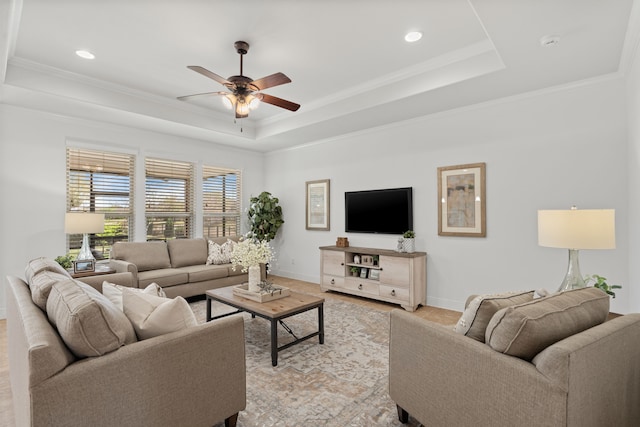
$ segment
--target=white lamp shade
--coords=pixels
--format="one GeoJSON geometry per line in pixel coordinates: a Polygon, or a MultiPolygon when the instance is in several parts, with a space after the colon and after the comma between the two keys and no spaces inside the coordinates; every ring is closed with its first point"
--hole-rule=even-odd
{"type": "Polygon", "coordinates": [[[572,210],[538,210],[538,240],[540,246],[570,249],[615,249],[615,209],[585,210],[570,209],[572,210]]]}
{"type": "Polygon", "coordinates": [[[104,232],[104,214],[90,213],[81,212],[83,213],[66,213],[65,218],[65,232],[68,234],[101,233],[104,232]]]}

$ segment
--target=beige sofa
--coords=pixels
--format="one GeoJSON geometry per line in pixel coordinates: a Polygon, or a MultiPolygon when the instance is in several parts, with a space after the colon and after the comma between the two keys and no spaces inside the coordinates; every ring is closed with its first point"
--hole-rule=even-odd
{"type": "MultiPolygon", "coordinates": [[[[52,280],[80,287],[62,271],[49,265],[45,270],[32,269],[26,274],[31,287],[21,278],[7,277],[7,321],[9,368],[17,426],[174,426],[181,425],[209,427],[224,420],[227,426],[235,425],[238,412],[246,407],[244,331],[242,318],[234,316],[124,345],[103,355],[93,357],[79,358],[48,319],[48,315],[36,303],[42,304],[42,293],[35,292],[34,281],[52,280]]],[[[103,279],[124,285],[131,281],[130,272],[88,278],[97,289],[103,279]]],[[[54,291],[59,288],[54,288],[46,303],[49,311],[54,291]]]]}
{"type": "MultiPolygon", "coordinates": [[[[559,303],[556,298],[545,301],[535,300],[500,309],[490,319],[483,342],[455,332],[452,328],[430,322],[400,310],[393,310],[390,315],[390,343],[389,394],[397,404],[400,421],[407,422],[409,414],[422,423],[431,427],[446,426],[538,427],[549,426],[595,427],[614,426],[640,426],[640,314],[625,315],[605,322],[558,340],[545,348],[544,337],[581,323],[581,314],[560,303],[558,310],[544,306],[559,303]],[[498,330],[505,325],[513,330],[506,346],[498,334],[506,332],[498,330]],[[513,321],[519,310],[521,317],[513,321]],[[521,353],[519,357],[507,353],[521,353]]],[[[601,291],[587,287],[588,298],[601,291]]],[[[608,314],[608,295],[604,316],[608,314]]],[[[602,312],[602,305],[596,310],[602,312]]]]}
{"type": "MultiPolygon", "coordinates": [[[[134,282],[141,289],[154,282],[163,288],[168,297],[180,296],[185,297],[204,294],[206,290],[244,283],[248,281],[248,273],[242,273],[239,267],[234,270],[231,263],[206,265],[208,254],[208,241],[202,237],[192,239],[173,239],[166,242],[116,242],[113,246],[111,253],[110,266],[118,272],[129,272],[133,274],[134,282]]],[[[210,239],[214,242],[221,245],[230,240],[237,241],[237,238],[223,237],[210,239]]],[[[262,277],[265,278],[266,274],[263,267],[262,277]]]]}

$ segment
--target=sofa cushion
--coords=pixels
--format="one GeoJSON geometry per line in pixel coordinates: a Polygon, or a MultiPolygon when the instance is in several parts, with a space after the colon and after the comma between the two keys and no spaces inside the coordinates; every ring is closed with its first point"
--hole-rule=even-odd
{"type": "Polygon", "coordinates": [[[47,300],[51,291],[52,286],[59,281],[69,280],[71,276],[48,270],[41,270],[31,279],[29,286],[33,302],[42,310],[46,312],[47,300]]]}
{"type": "Polygon", "coordinates": [[[92,287],[72,279],[57,281],[52,287],[50,295],[47,301],[47,315],[51,323],[57,327],[58,332],[69,349],[79,358],[98,356],[111,352],[126,344],[132,343],[136,341],[134,329],[125,315],[103,295],[92,287]]]}
{"type": "Polygon", "coordinates": [[[490,321],[486,331],[486,342],[494,350],[530,361],[538,353],[558,341],[602,323],[606,320],[609,310],[609,295],[596,288],[588,287],[558,293],[522,304],[505,308],[497,312],[490,321]]]}
{"type": "Polygon", "coordinates": [[[510,306],[530,301],[533,299],[533,291],[525,292],[512,292],[500,294],[486,295],[477,296],[471,300],[454,328],[456,332],[477,340],[481,342],[485,342],[485,334],[487,326],[496,312],[501,309],[510,306]]]}
{"type": "Polygon", "coordinates": [[[188,283],[188,273],[182,269],[165,268],[167,269],[161,269],[145,271],[138,274],[138,288],[144,288],[155,282],[161,287],[165,287],[188,283]]]}
{"type": "Polygon", "coordinates": [[[138,272],[166,268],[170,268],[171,265],[166,242],[116,242],[112,247],[111,256],[113,259],[126,261],[136,265],[138,272]]]}
{"type": "Polygon", "coordinates": [[[195,316],[185,299],[181,297],[177,297],[173,299],[165,298],[134,291],[130,289],[123,288],[123,306],[124,312],[131,322],[139,339],[145,339],[164,334],[176,331],[197,325],[195,316]]]}
{"type": "Polygon", "coordinates": [[[61,266],[56,261],[49,258],[40,257],[32,260],[28,263],[25,269],[25,278],[27,283],[31,284],[33,277],[39,273],[43,271],[48,271],[65,275],[69,278],[71,277],[69,273],[61,266]]]}
{"type": "MultiPolygon", "coordinates": [[[[117,307],[121,310],[123,310],[123,303],[122,290],[125,286],[114,284],[107,281],[103,281],[102,288],[102,294],[106,297],[117,307]]],[[[152,283],[143,289],[135,288],[128,288],[133,291],[161,297],[166,297],[165,293],[160,286],[155,283],[152,283]]]]}
{"type": "Polygon", "coordinates": [[[223,278],[228,276],[228,264],[226,265],[203,265],[184,267],[179,269],[188,273],[188,279],[189,283],[192,283],[223,278]]]}
{"type": "Polygon", "coordinates": [[[208,251],[207,240],[200,238],[196,238],[192,239],[173,239],[168,241],[167,244],[172,268],[177,268],[194,265],[203,265],[207,262],[208,251]]]}

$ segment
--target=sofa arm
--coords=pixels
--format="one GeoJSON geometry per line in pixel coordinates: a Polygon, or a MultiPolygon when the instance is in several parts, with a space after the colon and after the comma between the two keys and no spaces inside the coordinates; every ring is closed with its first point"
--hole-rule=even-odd
{"type": "Polygon", "coordinates": [[[134,287],[138,287],[138,270],[136,265],[127,261],[121,260],[110,259],[109,264],[110,268],[114,270],[118,273],[125,272],[129,272],[132,274],[133,278],[134,287]]]}
{"type": "Polygon", "coordinates": [[[33,426],[70,425],[114,425],[159,426],[188,425],[214,425],[244,409],[246,402],[245,352],[244,345],[244,322],[242,317],[234,316],[128,345],[104,356],[84,359],[73,364],[57,375],[33,388],[31,392],[32,402],[33,426]]]}
{"type": "Polygon", "coordinates": [[[87,276],[79,278],[78,280],[91,286],[98,290],[100,292],[102,292],[102,283],[105,281],[118,285],[129,287],[137,287],[137,283],[138,282],[134,283],[133,278],[133,274],[129,272],[123,272],[119,273],[115,273],[92,276],[87,276]]]}
{"type": "Polygon", "coordinates": [[[485,344],[456,333],[452,329],[423,319],[401,310],[393,310],[390,315],[389,394],[398,406],[424,424],[431,426],[476,426],[481,425],[504,426],[538,426],[565,425],[567,393],[556,384],[539,373],[532,364],[523,360],[496,352],[485,344]]]}

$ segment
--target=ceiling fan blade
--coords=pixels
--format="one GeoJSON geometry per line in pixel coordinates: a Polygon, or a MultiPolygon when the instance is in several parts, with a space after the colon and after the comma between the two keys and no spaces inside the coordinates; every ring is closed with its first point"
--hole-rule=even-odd
{"type": "Polygon", "coordinates": [[[227,92],[220,91],[216,92],[210,92],[195,94],[177,97],[178,100],[185,100],[194,97],[204,96],[213,95],[225,95],[230,94],[227,92]]]}
{"type": "Polygon", "coordinates": [[[187,66],[187,68],[188,68],[199,73],[220,83],[226,86],[231,85],[233,84],[226,79],[200,66],[187,66]]]}
{"type": "Polygon", "coordinates": [[[291,79],[284,74],[280,72],[273,74],[251,82],[250,85],[256,91],[260,91],[262,90],[291,82],[291,79]]]}
{"type": "Polygon", "coordinates": [[[263,102],[270,104],[293,111],[297,111],[300,107],[300,105],[280,98],[266,94],[261,93],[255,95],[263,102]]]}

